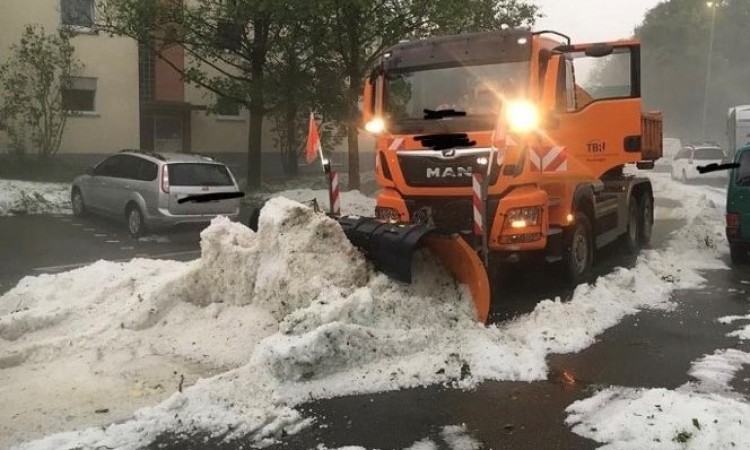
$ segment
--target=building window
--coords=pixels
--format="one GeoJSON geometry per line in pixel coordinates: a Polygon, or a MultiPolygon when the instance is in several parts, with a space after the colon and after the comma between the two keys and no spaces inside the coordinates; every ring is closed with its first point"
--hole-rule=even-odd
{"type": "Polygon", "coordinates": [[[141,101],[150,101],[154,99],[155,95],[155,71],[156,54],[153,47],[145,44],[139,44],[139,97],[141,101]]]}
{"type": "Polygon", "coordinates": [[[62,91],[62,101],[63,109],[67,111],[80,112],[95,112],[95,102],[97,83],[97,78],[81,77],[72,77],[70,87],[62,91]]]}
{"type": "Polygon", "coordinates": [[[60,4],[62,25],[67,26],[85,28],[94,28],[94,0],[61,0],[60,4]]]}
{"type": "Polygon", "coordinates": [[[240,103],[234,99],[229,97],[219,96],[217,100],[216,110],[218,115],[223,116],[234,117],[238,117],[240,114],[240,103]]]}

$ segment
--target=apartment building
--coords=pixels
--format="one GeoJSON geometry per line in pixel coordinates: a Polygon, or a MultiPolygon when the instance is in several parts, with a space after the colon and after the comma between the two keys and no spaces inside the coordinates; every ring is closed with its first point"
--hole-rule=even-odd
{"type": "MultiPolygon", "coordinates": [[[[179,72],[172,67],[184,68],[188,62],[184,50],[177,45],[162,52],[166,60],[157,57],[154,51],[140,46],[130,38],[114,37],[95,29],[96,0],[0,0],[0,60],[5,58],[27,24],[39,24],[49,33],[62,26],[75,30],[75,35],[71,41],[75,48],[75,55],[84,67],[74,79],[71,89],[63,95],[67,108],[78,112],[69,117],[59,153],[61,157],[87,164],[122,149],[133,148],[161,151],[213,154],[230,164],[239,175],[245,172],[249,118],[247,110],[230,101],[216,98],[213,93],[183,82],[179,72]],[[209,113],[206,106],[218,103],[218,113],[209,113]]],[[[282,173],[281,158],[269,123],[264,127],[263,156],[264,175],[273,175],[282,173]]],[[[362,170],[372,170],[374,142],[361,134],[362,170]]],[[[344,144],[334,150],[334,161],[346,168],[346,148],[344,144]]],[[[3,150],[3,140],[0,135],[0,154],[3,150]]]]}
{"type": "Polygon", "coordinates": [[[18,41],[26,24],[39,24],[49,33],[62,26],[72,28],[76,33],[71,42],[75,48],[75,55],[84,67],[74,79],[70,90],[64,93],[63,101],[69,109],[78,112],[69,118],[59,154],[109,154],[125,148],[140,148],[164,151],[218,153],[245,153],[247,142],[248,113],[236,104],[220,102],[220,114],[209,114],[205,107],[216,100],[211,94],[184,83],[179,73],[169,65],[184,67],[185,61],[184,49],[176,45],[165,52],[170,63],[156,57],[154,52],[140,47],[133,39],[112,36],[98,31],[94,25],[95,12],[95,0],[1,0],[0,5],[0,60],[8,55],[11,45],[18,41]]]}

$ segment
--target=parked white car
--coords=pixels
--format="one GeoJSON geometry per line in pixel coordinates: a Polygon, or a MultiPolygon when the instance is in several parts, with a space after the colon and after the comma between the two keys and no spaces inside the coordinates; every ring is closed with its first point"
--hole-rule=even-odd
{"type": "Polygon", "coordinates": [[[691,146],[685,147],[677,153],[672,162],[671,175],[673,179],[687,182],[693,180],[726,179],[727,174],[723,171],[719,171],[701,174],[697,170],[697,166],[704,166],[713,163],[720,164],[725,161],[727,157],[722,148],[714,145],[701,145],[699,146],[691,146]]]}

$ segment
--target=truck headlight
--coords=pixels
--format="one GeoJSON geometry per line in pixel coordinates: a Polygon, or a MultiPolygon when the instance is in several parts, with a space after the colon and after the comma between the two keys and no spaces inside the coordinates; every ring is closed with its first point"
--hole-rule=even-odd
{"type": "Polygon", "coordinates": [[[541,207],[529,207],[527,208],[518,208],[509,210],[506,215],[505,224],[505,229],[520,229],[539,226],[541,225],[541,207]]]}
{"type": "Polygon", "coordinates": [[[376,117],[369,121],[365,125],[365,129],[370,133],[377,134],[383,132],[385,129],[385,123],[382,118],[376,117]]]}
{"type": "Polygon", "coordinates": [[[506,119],[511,130],[515,132],[526,133],[534,130],[538,128],[540,121],[540,115],[538,109],[532,102],[526,101],[515,101],[507,104],[506,107],[506,119]]]}

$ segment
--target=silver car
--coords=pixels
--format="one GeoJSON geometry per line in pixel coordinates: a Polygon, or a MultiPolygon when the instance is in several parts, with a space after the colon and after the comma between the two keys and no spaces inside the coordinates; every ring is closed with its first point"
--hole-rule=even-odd
{"type": "Polygon", "coordinates": [[[138,237],[152,230],[183,224],[208,222],[219,214],[235,220],[239,214],[239,199],[242,195],[233,176],[227,166],[205,156],[185,154],[151,153],[142,151],[126,150],[105,159],[74,180],[71,189],[71,201],[74,214],[80,216],[90,212],[126,220],[130,235],[138,237]]]}

